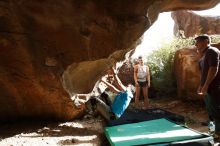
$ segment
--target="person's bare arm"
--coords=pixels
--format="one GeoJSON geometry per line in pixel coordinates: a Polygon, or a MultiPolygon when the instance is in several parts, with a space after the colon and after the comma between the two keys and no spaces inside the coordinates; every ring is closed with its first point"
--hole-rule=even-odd
{"type": "Polygon", "coordinates": [[[104,80],[102,80],[100,81],[107,85],[110,90],[117,94],[121,91],[119,90],[111,84],[104,80]]]}
{"type": "Polygon", "coordinates": [[[119,78],[116,74],[113,68],[112,67],[113,73],[113,75],[115,79],[115,83],[117,87],[118,87],[120,91],[126,91],[126,87],[124,86],[119,78]]]}
{"type": "Polygon", "coordinates": [[[218,68],[219,67],[210,67],[208,71],[208,74],[204,85],[202,86],[200,94],[204,95],[207,91],[210,84],[213,80],[217,74],[218,68]]]}
{"type": "Polygon", "coordinates": [[[197,90],[197,94],[202,95],[201,90],[202,88],[200,84],[197,90]]]}

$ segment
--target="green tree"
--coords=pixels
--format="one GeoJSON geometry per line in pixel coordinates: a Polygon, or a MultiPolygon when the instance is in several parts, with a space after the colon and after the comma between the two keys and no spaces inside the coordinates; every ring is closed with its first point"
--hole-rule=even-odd
{"type": "Polygon", "coordinates": [[[175,38],[172,43],[166,44],[165,44],[160,48],[156,50],[151,53],[146,57],[147,63],[149,65],[151,74],[151,78],[152,86],[151,90],[153,96],[168,96],[172,95],[176,93],[176,84],[175,78],[173,72],[173,67],[174,57],[175,53],[178,49],[190,46],[194,45],[192,44],[194,43],[192,38],[185,39],[175,38]]]}

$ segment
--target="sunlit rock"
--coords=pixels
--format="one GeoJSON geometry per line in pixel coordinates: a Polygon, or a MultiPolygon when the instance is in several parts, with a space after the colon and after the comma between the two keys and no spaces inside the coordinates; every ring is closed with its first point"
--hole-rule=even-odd
{"type": "Polygon", "coordinates": [[[126,60],[122,65],[119,70],[118,76],[122,82],[123,84],[127,86],[129,84],[133,84],[134,86],[134,71],[133,64],[130,60],[126,60]]]}
{"type": "Polygon", "coordinates": [[[178,97],[185,99],[196,99],[201,98],[202,100],[201,96],[198,96],[197,93],[198,85],[199,87],[200,75],[198,61],[200,58],[195,48],[186,48],[178,50],[175,54],[174,65],[174,71],[177,83],[177,89],[178,97]]]}
{"type": "Polygon", "coordinates": [[[220,16],[201,16],[196,14],[191,11],[173,11],[171,15],[175,23],[174,28],[174,35],[183,37],[194,37],[195,35],[206,34],[212,35],[215,34],[220,34],[220,16]]]}

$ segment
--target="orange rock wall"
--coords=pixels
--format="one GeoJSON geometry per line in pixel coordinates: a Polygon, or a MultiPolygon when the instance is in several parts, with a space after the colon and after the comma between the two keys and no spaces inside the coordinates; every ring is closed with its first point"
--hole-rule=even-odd
{"type": "Polygon", "coordinates": [[[0,1],[0,86],[0,121],[6,121],[21,118],[54,118],[66,120],[75,118],[81,114],[84,109],[76,108],[70,98],[70,96],[65,89],[71,86],[71,93],[83,93],[91,91],[94,84],[108,66],[117,61],[123,59],[124,55],[130,48],[154,22],[160,12],[169,11],[179,9],[206,9],[214,6],[220,1],[216,0],[205,1],[205,0],[196,1],[192,0],[167,0],[161,1],[147,0],[120,0],[116,1],[96,0],[92,1],[88,0],[9,0],[0,1]],[[65,73],[66,76],[62,77],[65,73]]]}
{"type": "Polygon", "coordinates": [[[200,98],[200,96],[197,96],[197,89],[199,85],[200,77],[200,75],[198,61],[200,57],[196,51],[196,49],[191,49],[183,48],[185,49],[178,50],[175,55],[174,64],[175,75],[177,83],[177,89],[178,97],[185,99],[187,99],[192,98],[190,99],[200,98]]]}

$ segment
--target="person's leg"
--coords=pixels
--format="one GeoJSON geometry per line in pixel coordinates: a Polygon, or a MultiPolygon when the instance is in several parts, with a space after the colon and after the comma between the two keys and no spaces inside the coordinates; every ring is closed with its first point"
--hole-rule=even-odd
{"type": "Polygon", "coordinates": [[[215,117],[213,117],[215,126],[215,131],[214,140],[218,142],[220,142],[220,106],[215,106],[215,112],[213,116],[215,117]]]}
{"type": "Polygon", "coordinates": [[[141,86],[137,85],[135,87],[135,107],[138,107],[139,101],[140,91],[140,87],[141,86]]]}
{"type": "Polygon", "coordinates": [[[213,116],[214,121],[215,125],[215,134],[217,135],[218,141],[219,143],[220,141],[220,106],[214,106],[215,108],[215,112],[213,116]]]}
{"type": "Polygon", "coordinates": [[[216,88],[218,89],[213,89],[213,90],[210,95],[211,96],[213,101],[212,100],[212,105],[214,110],[213,112],[213,116],[215,124],[215,132],[217,139],[216,137],[216,141],[220,142],[220,98],[219,100],[220,96],[220,88],[216,88]]]}
{"type": "Polygon", "coordinates": [[[209,120],[210,121],[214,121],[213,116],[213,110],[211,106],[211,105],[210,101],[211,103],[210,98],[211,98],[209,94],[206,94],[204,98],[205,104],[206,109],[208,114],[209,120]]]}
{"type": "Polygon", "coordinates": [[[214,119],[215,123],[215,133],[220,136],[220,119],[214,119]]]}
{"type": "Polygon", "coordinates": [[[145,87],[142,87],[143,94],[144,98],[144,109],[147,109],[149,105],[148,93],[148,89],[146,85],[145,87]]]}
{"type": "Polygon", "coordinates": [[[96,109],[106,120],[110,120],[110,119],[112,115],[112,113],[110,107],[107,105],[101,100],[97,98],[96,99],[96,109]]]}
{"type": "Polygon", "coordinates": [[[212,101],[214,97],[213,97],[209,94],[208,93],[205,97],[206,108],[210,117],[211,117],[214,122],[215,126],[215,131],[214,138],[219,138],[220,134],[220,107],[214,104],[216,103],[212,101]]]}
{"type": "Polygon", "coordinates": [[[214,141],[216,142],[220,142],[220,119],[214,119],[215,125],[215,133],[213,137],[214,137],[214,141]]]}
{"type": "Polygon", "coordinates": [[[109,106],[111,105],[111,100],[110,102],[109,96],[106,92],[105,90],[100,96],[102,98],[99,98],[103,101],[109,106]]]}

